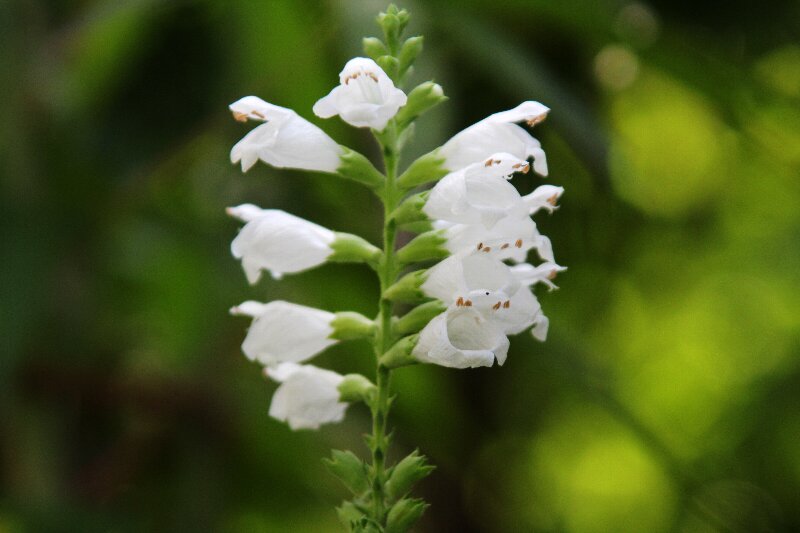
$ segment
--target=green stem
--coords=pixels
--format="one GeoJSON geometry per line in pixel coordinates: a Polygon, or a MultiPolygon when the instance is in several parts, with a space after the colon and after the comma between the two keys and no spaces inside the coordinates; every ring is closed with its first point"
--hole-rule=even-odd
{"type": "MultiPolygon", "coordinates": [[[[400,196],[400,192],[396,184],[398,159],[396,126],[393,120],[380,137],[383,153],[386,176],[385,185],[381,195],[384,205],[383,255],[378,272],[380,282],[381,296],[378,319],[378,330],[375,339],[375,354],[377,360],[390,349],[396,340],[392,331],[393,303],[384,296],[388,288],[396,281],[399,269],[395,253],[396,223],[388,216],[396,209],[400,196]]],[[[377,362],[376,379],[377,394],[372,410],[373,431],[371,436],[372,458],[372,499],[371,503],[372,517],[378,524],[385,525],[386,505],[386,498],[384,486],[386,481],[386,468],[385,464],[388,441],[386,437],[386,425],[390,404],[390,369],[377,362]]]]}

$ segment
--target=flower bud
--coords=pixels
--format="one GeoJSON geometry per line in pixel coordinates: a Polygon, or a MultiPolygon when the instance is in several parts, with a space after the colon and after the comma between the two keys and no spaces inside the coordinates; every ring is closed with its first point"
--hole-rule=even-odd
{"type": "Polygon", "coordinates": [[[443,88],[439,85],[429,81],[421,84],[414,88],[408,95],[407,104],[398,111],[396,118],[398,125],[401,129],[407,126],[422,114],[448,99],[443,93],[443,88]]]}

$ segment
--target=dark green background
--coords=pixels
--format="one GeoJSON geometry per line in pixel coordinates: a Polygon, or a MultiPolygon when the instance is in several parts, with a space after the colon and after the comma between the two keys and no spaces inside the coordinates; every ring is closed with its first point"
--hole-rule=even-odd
{"type": "MultiPolygon", "coordinates": [[[[524,334],[514,339],[506,366],[465,372],[425,366],[396,371],[395,451],[405,453],[418,446],[439,468],[417,491],[433,504],[418,530],[456,532],[628,532],[797,531],[800,525],[800,6],[796,1],[703,3],[685,0],[632,5],[612,0],[403,2],[413,12],[412,33],[425,33],[427,46],[413,81],[434,78],[451,100],[421,121],[406,163],[482,117],[534,98],[554,110],[536,132],[548,153],[552,183],[567,188],[559,212],[538,218],[566,271],[557,292],[540,296],[552,326],[545,345],[524,334]]],[[[376,283],[367,267],[335,265],[250,288],[228,249],[238,224],[224,216],[224,207],[245,202],[280,208],[340,231],[358,232],[377,243],[381,208],[367,192],[327,175],[282,171],[259,165],[245,176],[227,162],[230,147],[249,130],[228,114],[227,104],[249,93],[294,109],[346,144],[374,157],[378,152],[368,133],[314,117],[310,106],[333,87],[344,61],[360,52],[360,38],[378,31],[371,19],[386,4],[370,1],[77,1],[7,0],[0,4],[0,251],[0,347],[0,531],[337,531],[333,507],[346,495],[319,461],[333,447],[365,452],[361,437],[369,428],[364,407],[351,408],[343,424],[295,434],[266,415],[273,388],[239,352],[247,321],[228,316],[227,308],[246,299],[285,299],[332,310],[375,313],[376,283]]],[[[348,342],[314,361],[342,372],[370,372],[373,362],[367,345],[348,342]]],[[[523,193],[544,182],[530,175],[514,180],[523,193]]]]}

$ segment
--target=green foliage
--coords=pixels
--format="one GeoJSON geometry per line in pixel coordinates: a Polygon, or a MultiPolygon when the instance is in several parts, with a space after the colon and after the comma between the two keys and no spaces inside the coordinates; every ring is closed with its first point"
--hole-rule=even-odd
{"type": "Polygon", "coordinates": [[[332,450],[332,459],[323,459],[324,463],[331,473],[339,479],[346,488],[356,496],[360,496],[369,489],[369,478],[366,464],[350,451],[332,450]]]}
{"type": "Polygon", "coordinates": [[[446,310],[446,305],[439,300],[435,300],[421,304],[414,308],[396,321],[395,326],[395,331],[400,335],[406,335],[420,331],[433,318],[446,310]]]}
{"type": "Polygon", "coordinates": [[[448,171],[444,166],[445,160],[434,151],[415,160],[404,172],[398,179],[398,183],[402,188],[410,189],[426,183],[435,181],[446,175],[448,171]]]}
{"type": "Polygon", "coordinates": [[[406,533],[420,518],[429,505],[420,499],[402,499],[393,505],[388,515],[385,533],[406,533]]]}
{"type": "Polygon", "coordinates": [[[347,179],[350,179],[374,189],[380,187],[384,182],[384,177],[365,156],[355,151],[346,147],[342,147],[343,153],[340,157],[341,166],[336,170],[339,175],[347,179]]]}
{"type": "Polygon", "coordinates": [[[397,302],[414,303],[419,303],[430,299],[420,288],[427,278],[427,268],[407,273],[385,291],[384,296],[389,299],[397,302]]]}
{"type": "Polygon", "coordinates": [[[450,252],[444,247],[447,241],[442,230],[434,230],[419,235],[399,250],[396,256],[402,265],[446,258],[450,252]]]}
{"type": "Polygon", "coordinates": [[[424,455],[420,455],[417,449],[413,452],[404,458],[391,469],[386,484],[386,489],[387,495],[391,500],[402,498],[411,490],[412,486],[422,479],[428,476],[436,467],[427,464],[427,459],[424,455]]]}
{"type": "Polygon", "coordinates": [[[443,93],[442,88],[437,84],[429,81],[421,84],[414,88],[408,95],[408,100],[405,106],[401,108],[395,118],[399,128],[402,130],[409,126],[413,121],[424,113],[447,100],[443,93]]]}

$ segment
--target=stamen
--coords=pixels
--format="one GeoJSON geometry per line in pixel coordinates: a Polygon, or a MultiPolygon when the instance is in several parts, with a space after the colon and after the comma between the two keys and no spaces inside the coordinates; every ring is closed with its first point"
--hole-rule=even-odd
{"type": "Polygon", "coordinates": [[[528,126],[532,127],[543,121],[544,121],[547,116],[547,113],[542,113],[544,114],[539,115],[527,120],[526,123],[527,121],[528,126]]]}
{"type": "Polygon", "coordinates": [[[526,162],[523,169],[520,171],[525,174],[527,174],[528,173],[530,169],[530,165],[526,162]]]}
{"type": "Polygon", "coordinates": [[[492,309],[496,311],[497,310],[499,310],[502,304],[502,302],[497,302],[496,304],[492,306],[492,309]]]}
{"type": "Polygon", "coordinates": [[[474,303],[470,300],[466,300],[464,303],[465,306],[467,307],[471,307],[473,304],[474,303]]]}
{"type": "Polygon", "coordinates": [[[553,206],[557,206],[556,205],[558,199],[558,195],[556,194],[554,194],[554,195],[547,199],[547,203],[548,203],[553,206]]]}
{"type": "Polygon", "coordinates": [[[374,74],[372,72],[368,72],[367,74],[373,81],[377,83],[378,81],[378,77],[374,74]]]}
{"type": "Polygon", "coordinates": [[[262,119],[265,119],[265,117],[263,114],[256,110],[253,110],[251,113],[256,116],[262,119]]]}
{"type": "Polygon", "coordinates": [[[503,308],[506,309],[510,308],[510,300],[507,300],[507,301],[503,303],[503,308]]]}
{"type": "Polygon", "coordinates": [[[464,299],[463,297],[459,297],[456,302],[456,306],[459,307],[463,306],[464,304],[464,299]]]}
{"type": "Polygon", "coordinates": [[[501,250],[504,250],[510,247],[510,245],[509,243],[505,243],[501,246],[501,250]]]}
{"type": "Polygon", "coordinates": [[[485,167],[490,167],[493,163],[494,162],[493,159],[489,158],[485,163],[485,167]]]}
{"type": "Polygon", "coordinates": [[[489,246],[485,246],[487,247],[484,247],[482,251],[488,253],[491,251],[491,247],[489,246]]]}
{"type": "Polygon", "coordinates": [[[552,280],[556,278],[557,274],[557,270],[553,269],[547,276],[547,279],[552,280]]]}
{"type": "Polygon", "coordinates": [[[237,122],[243,122],[241,123],[247,122],[248,118],[248,114],[235,111],[232,111],[233,117],[237,122]]]}
{"type": "Polygon", "coordinates": [[[515,243],[515,245],[517,248],[521,248],[523,244],[523,243],[522,239],[518,239],[515,243]]]}
{"type": "Polygon", "coordinates": [[[482,242],[478,244],[477,247],[478,250],[481,250],[483,247],[484,246],[482,242]]]}

